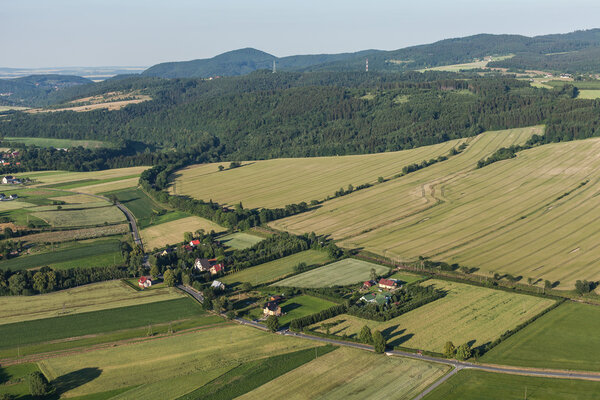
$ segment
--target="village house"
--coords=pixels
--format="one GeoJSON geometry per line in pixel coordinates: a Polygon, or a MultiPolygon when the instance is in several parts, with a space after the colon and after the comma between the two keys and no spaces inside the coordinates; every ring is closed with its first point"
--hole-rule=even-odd
{"type": "Polygon", "coordinates": [[[369,289],[376,284],[375,283],[375,282],[371,280],[370,280],[363,282],[363,289],[369,289]]]}
{"type": "Polygon", "coordinates": [[[152,283],[151,279],[150,277],[142,276],[138,281],[138,286],[142,288],[146,288],[151,287],[152,283]]]}
{"type": "Polygon", "coordinates": [[[383,289],[394,290],[400,287],[397,281],[389,279],[381,279],[378,283],[379,288],[383,289]]]}
{"type": "Polygon", "coordinates": [[[196,239],[194,239],[189,242],[189,244],[190,246],[195,247],[199,246],[201,244],[200,240],[196,239]]]}
{"type": "Polygon", "coordinates": [[[217,274],[220,272],[224,271],[224,266],[222,263],[218,263],[216,259],[197,258],[194,264],[194,268],[201,272],[209,272],[213,275],[217,274]]]}
{"type": "Polygon", "coordinates": [[[173,252],[172,248],[168,247],[160,253],[161,256],[165,256],[171,254],[173,252]]]}
{"type": "Polygon", "coordinates": [[[270,301],[265,304],[265,305],[263,309],[263,312],[265,316],[272,316],[270,315],[277,316],[277,317],[282,315],[282,311],[281,308],[276,301],[270,301]]]}
{"type": "Polygon", "coordinates": [[[270,301],[276,302],[277,303],[281,302],[284,298],[282,295],[274,295],[270,297],[270,301]]]}
{"type": "Polygon", "coordinates": [[[14,184],[16,180],[14,176],[10,175],[6,175],[6,176],[2,178],[2,184],[5,185],[14,184]]]}
{"type": "Polygon", "coordinates": [[[225,290],[226,286],[221,282],[217,280],[216,280],[211,284],[211,288],[222,290],[225,290]]]}

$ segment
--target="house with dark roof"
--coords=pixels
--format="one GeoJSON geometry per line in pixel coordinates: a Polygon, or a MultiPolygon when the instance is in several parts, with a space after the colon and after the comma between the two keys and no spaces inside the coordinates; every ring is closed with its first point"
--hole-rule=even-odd
{"type": "Polygon", "coordinates": [[[277,316],[281,316],[282,312],[281,308],[276,301],[270,301],[265,304],[265,305],[263,309],[263,312],[265,316],[272,316],[270,315],[277,316]]]}
{"type": "Polygon", "coordinates": [[[217,259],[196,258],[194,265],[194,269],[195,269],[201,272],[209,272],[213,275],[217,274],[220,272],[224,271],[224,264],[218,262],[217,259]]]}

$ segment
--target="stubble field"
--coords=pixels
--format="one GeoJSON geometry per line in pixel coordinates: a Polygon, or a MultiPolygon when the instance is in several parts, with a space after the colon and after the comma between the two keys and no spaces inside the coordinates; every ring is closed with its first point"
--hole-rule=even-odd
{"type": "Polygon", "coordinates": [[[367,183],[376,183],[380,175],[387,179],[400,172],[404,166],[445,155],[453,148],[458,146],[467,139],[461,139],[404,151],[364,155],[305,158],[277,159],[247,162],[242,163],[242,167],[218,172],[218,164],[208,164],[192,166],[177,172],[175,181],[170,190],[179,195],[186,195],[207,201],[211,199],[222,204],[232,205],[242,202],[245,207],[264,207],[269,208],[282,207],[288,204],[321,200],[334,193],[342,187],[346,189],[350,184],[354,186],[367,183]]]}

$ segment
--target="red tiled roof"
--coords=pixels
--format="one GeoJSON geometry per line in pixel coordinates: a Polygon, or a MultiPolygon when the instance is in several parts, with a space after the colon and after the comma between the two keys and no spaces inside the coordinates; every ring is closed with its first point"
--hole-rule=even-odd
{"type": "Polygon", "coordinates": [[[385,279],[381,279],[379,282],[380,285],[391,286],[396,286],[396,282],[393,280],[385,279]]]}
{"type": "Polygon", "coordinates": [[[148,278],[144,276],[143,276],[139,279],[139,283],[145,283],[148,278]]]}
{"type": "Polygon", "coordinates": [[[195,239],[191,241],[190,244],[196,246],[200,244],[201,243],[200,240],[196,239],[195,239]]]}
{"type": "Polygon", "coordinates": [[[365,286],[369,287],[373,285],[373,282],[371,281],[366,281],[362,284],[365,286]]]}

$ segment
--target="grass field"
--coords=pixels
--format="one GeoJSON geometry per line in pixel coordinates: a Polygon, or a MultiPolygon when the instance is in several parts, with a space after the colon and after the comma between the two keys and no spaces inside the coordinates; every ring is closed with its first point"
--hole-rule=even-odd
{"type": "Polygon", "coordinates": [[[600,98],[600,90],[596,89],[588,90],[583,89],[585,90],[580,90],[579,94],[577,98],[582,99],[595,99],[600,98]]]}
{"type": "Polygon", "coordinates": [[[77,190],[79,192],[91,194],[100,194],[108,192],[130,188],[134,188],[138,186],[139,181],[139,177],[135,177],[133,178],[126,178],[115,180],[100,182],[92,183],[88,185],[78,187],[77,190]]]}
{"type": "Polygon", "coordinates": [[[69,315],[25,321],[16,323],[0,325],[0,335],[3,339],[0,345],[2,349],[11,348],[21,345],[33,344],[81,336],[90,335],[162,323],[200,316],[204,314],[199,304],[186,297],[156,302],[69,315]]]}
{"type": "MultiPolygon", "coordinates": [[[[51,379],[69,375],[76,377],[89,368],[101,369],[101,374],[91,381],[83,380],[81,385],[67,391],[66,396],[72,397],[139,385],[144,382],[163,381],[165,386],[170,386],[171,379],[186,376],[198,386],[203,385],[202,381],[197,380],[198,373],[211,374],[216,370],[220,371],[212,376],[215,378],[221,374],[246,362],[268,356],[314,347],[314,342],[262,332],[233,324],[223,324],[218,327],[193,333],[152,340],[139,343],[49,359],[39,363],[41,368],[51,379]]],[[[156,399],[172,398],[169,394],[167,397],[151,397],[156,399]]]]}
{"type": "Polygon", "coordinates": [[[60,139],[51,138],[29,137],[5,137],[3,141],[22,143],[26,145],[34,145],[40,147],[68,148],[80,146],[86,148],[93,149],[113,147],[111,143],[93,140],[82,140],[60,139]]]}
{"type": "Polygon", "coordinates": [[[78,172],[56,171],[37,171],[24,173],[17,176],[22,177],[29,177],[36,180],[36,184],[42,185],[59,184],[69,182],[83,181],[88,180],[90,184],[94,181],[104,181],[108,179],[112,179],[130,177],[134,175],[138,175],[149,167],[141,166],[143,167],[136,167],[120,168],[89,172],[78,172]]]}
{"type": "Polygon", "coordinates": [[[311,349],[311,348],[274,356],[245,363],[227,372],[227,373],[180,398],[180,400],[192,400],[208,398],[212,400],[229,400],[249,392],[258,387],[316,358],[336,349],[332,346],[322,346],[311,349]]]}
{"type": "Polygon", "coordinates": [[[218,164],[205,164],[188,167],[176,173],[175,185],[171,187],[171,192],[181,195],[186,195],[205,200],[211,199],[222,204],[232,205],[241,202],[247,207],[282,207],[288,204],[314,200],[321,200],[332,194],[341,187],[346,188],[350,184],[357,186],[361,184],[377,182],[379,176],[389,178],[402,171],[404,166],[444,155],[465,140],[461,139],[440,144],[403,151],[366,155],[281,159],[245,162],[242,167],[218,172],[218,164]]]}
{"type": "Polygon", "coordinates": [[[572,303],[565,303],[540,318],[486,354],[483,358],[486,362],[499,363],[545,368],[584,370],[600,371],[600,359],[596,356],[600,350],[600,338],[594,333],[600,331],[600,307],[591,305],[572,303]]]}
{"type": "Polygon", "coordinates": [[[462,70],[480,69],[486,67],[489,61],[498,61],[513,57],[515,55],[507,55],[503,56],[498,56],[490,57],[490,59],[486,60],[475,61],[470,63],[455,64],[436,67],[428,68],[420,70],[421,72],[428,71],[440,71],[459,72],[462,70]]]}
{"type": "MultiPolygon", "coordinates": [[[[445,281],[429,280],[421,285],[432,285],[448,292],[446,296],[386,322],[378,322],[347,315],[342,315],[332,318],[326,322],[343,321],[331,329],[331,334],[355,336],[365,324],[383,332],[390,345],[442,352],[445,342],[452,341],[456,346],[468,342],[474,347],[491,342],[507,331],[530,319],[554,303],[552,300],[445,281]]],[[[320,323],[312,327],[320,330],[320,323]]]]}
{"type": "Polygon", "coordinates": [[[204,229],[207,233],[213,230],[216,232],[224,231],[226,229],[209,220],[196,216],[192,216],[174,220],[176,221],[167,222],[152,226],[141,230],[140,233],[145,246],[149,249],[160,248],[178,243],[183,242],[183,237],[185,232],[194,232],[200,229],[204,229]]]}
{"type": "Polygon", "coordinates": [[[99,240],[93,240],[71,244],[69,243],[56,249],[57,250],[31,255],[24,255],[7,260],[0,261],[0,269],[22,270],[45,266],[51,266],[54,268],[86,267],[108,265],[113,265],[122,261],[122,256],[120,250],[120,241],[116,239],[101,239],[99,240]]]}
{"type": "Polygon", "coordinates": [[[509,273],[523,278],[546,279],[559,282],[559,288],[571,289],[577,279],[599,280],[600,272],[595,266],[599,259],[597,252],[600,229],[598,223],[596,194],[600,189],[600,181],[595,177],[600,168],[600,138],[545,145],[521,152],[515,158],[495,163],[480,169],[475,169],[475,163],[491,150],[514,143],[521,143],[536,129],[520,129],[480,135],[463,153],[442,164],[435,165],[396,180],[328,202],[317,210],[273,222],[272,227],[297,232],[314,231],[341,239],[341,246],[362,248],[401,261],[414,260],[421,256],[482,269],[480,273],[509,273]]]}
{"type": "Polygon", "coordinates": [[[401,271],[403,272],[397,272],[390,276],[389,278],[391,279],[395,279],[405,283],[410,283],[424,279],[425,279],[425,277],[405,272],[401,271]]]}
{"type": "Polygon", "coordinates": [[[81,227],[114,224],[124,222],[126,218],[122,211],[115,206],[110,205],[103,207],[97,207],[92,210],[86,209],[79,209],[69,210],[65,209],[52,211],[37,211],[32,214],[34,216],[45,221],[50,225],[58,228],[81,227]]]}
{"type": "Polygon", "coordinates": [[[257,236],[249,233],[241,232],[238,232],[230,234],[217,238],[226,246],[238,250],[242,250],[250,247],[264,239],[263,237],[257,236]]]}
{"type": "Polygon", "coordinates": [[[279,318],[280,325],[284,326],[290,323],[294,319],[319,312],[336,305],[336,303],[308,295],[300,295],[287,300],[280,304],[282,311],[285,315],[279,318]]]}
{"type": "Polygon", "coordinates": [[[119,280],[115,280],[86,285],[51,293],[33,296],[6,296],[2,298],[3,306],[0,310],[0,325],[38,319],[116,308],[180,298],[184,296],[181,292],[173,288],[163,288],[147,291],[135,291],[119,280]]]}
{"type": "Polygon", "coordinates": [[[555,379],[502,374],[471,370],[462,370],[423,399],[428,400],[478,400],[482,399],[491,400],[523,399],[532,400],[568,400],[572,399],[585,400],[597,399],[600,391],[600,383],[581,380],[555,379]]]}
{"type": "Polygon", "coordinates": [[[330,260],[329,256],[326,252],[315,250],[308,250],[298,253],[240,271],[226,276],[220,280],[227,285],[236,285],[243,282],[249,282],[253,285],[257,285],[265,283],[271,282],[292,273],[295,266],[303,262],[310,266],[322,264],[330,260]]]}
{"type": "Polygon", "coordinates": [[[279,286],[306,287],[325,287],[338,285],[343,286],[358,283],[370,279],[371,271],[374,268],[379,275],[389,272],[390,268],[360,260],[349,258],[322,267],[299,274],[275,283],[274,285],[279,286]]]}
{"type": "Polygon", "coordinates": [[[290,400],[313,399],[379,399],[410,400],[449,370],[447,366],[397,357],[384,357],[360,350],[342,347],[271,381],[239,398],[241,400],[260,400],[268,398],[277,398],[290,400]]]}
{"type": "Polygon", "coordinates": [[[25,399],[29,398],[30,391],[27,376],[31,373],[39,370],[38,366],[33,363],[25,363],[4,367],[0,367],[0,396],[7,394],[19,399],[25,399]]]}
{"type": "Polygon", "coordinates": [[[127,189],[105,193],[103,195],[115,195],[119,201],[131,211],[136,219],[140,230],[155,223],[162,218],[167,217],[166,214],[159,215],[166,212],[168,214],[169,212],[163,209],[163,207],[156,203],[140,189],[136,188],[127,189]]]}

